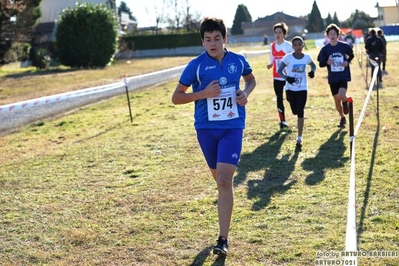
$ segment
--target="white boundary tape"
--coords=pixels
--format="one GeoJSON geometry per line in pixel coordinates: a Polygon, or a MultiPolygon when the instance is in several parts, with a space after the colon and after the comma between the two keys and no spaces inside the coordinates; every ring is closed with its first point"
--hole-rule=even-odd
{"type": "MultiPolygon", "coordinates": [[[[148,79],[145,85],[147,85],[153,81],[153,83],[162,82],[169,79],[166,77],[174,78],[177,74],[178,76],[186,65],[171,68],[149,73],[136,76],[129,78],[123,78],[122,82],[85,89],[43,97],[0,106],[0,113],[10,112],[14,110],[25,109],[33,107],[50,103],[58,102],[69,99],[73,98],[80,97],[112,90],[122,88],[120,87],[126,86],[130,83],[140,80],[144,79],[148,79]]],[[[251,51],[246,51],[244,50],[239,53],[245,56],[254,56],[269,53],[269,50],[251,51]]]]}
{"type": "Polygon", "coordinates": [[[170,73],[178,71],[184,67],[182,66],[172,68],[163,70],[132,77],[130,78],[124,78],[121,82],[89,88],[70,92],[53,95],[19,102],[0,106],[0,113],[9,112],[19,109],[23,109],[37,106],[50,103],[58,102],[69,99],[74,98],[81,97],[93,94],[100,93],[117,89],[122,88],[127,84],[136,81],[140,79],[148,79],[150,84],[152,80],[160,80],[153,77],[160,76],[165,76],[170,75],[170,73]]]}
{"type": "MultiPolygon", "coordinates": [[[[358,122],[354,131],[354,135],[350,139],[352,146],[351,155],[352,153],[351,162],[350,177],[348,197],[347,223],[346,228],[345,251],[357,251],[358,249],[357,245],[356,212],[356,192],[355,159],[355,142],[356,136],[359,130],[365,114],[371,95],[377,76],[379,68],[376,62],[368,58],[367,62],[371,62],[375,67],[373,74],[372,80],[370,83],[368,91],[362,110],[359,116],[358,122]]],[[[354,260],[356,265],[358,265],[358,257],[346,257],[347,260],[354,260]]]]}
{"type": "Polygon", "coordinates": [[[75,91],[48,96],[21,102],[0,106],[0,112],[9,112],[14,110],[27,108],[41,105],[50,103],[57,102],[72,98],[80,97],[92,94],[120,88],[124,84],[121,82],[119,83],[115,83],[111,85],[101,86],[75,91]]]}
{"type": "MultiPolygon", "coordinates": [[[[352,147],[351,168],[350,173],[350,177],[348,197],[347,221],[346,228],[345,251],[358,251],[357,244],[356,209],[356,188],[355,165],[355,157],[354,140],[353,138],[352,147]]],[[[354,265],[358,265],[357,257],[347,257],[346,260],[356,260],[354,265]]]]}

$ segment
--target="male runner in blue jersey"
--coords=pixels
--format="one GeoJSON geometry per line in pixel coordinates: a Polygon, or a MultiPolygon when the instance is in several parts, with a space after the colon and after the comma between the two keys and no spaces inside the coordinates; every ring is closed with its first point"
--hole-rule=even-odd
{"type": "Polygon", "coordinates": [[[172,97],[172,103],[177,104],[195,102],[194,125],[197,132],[197,138],[207,163],[216,182],[218,191],[219,237],[212,253],[226,256],[228,251],[228,235],[231,221],[234,197],[233,192],[233,177],[241,155],[243,132],[245,125],[247,98],[256,86],[256,81],[251,68],[244,56],[228,51],[225,47],[227,39],[227,31],[223,20],[215,18],[204,18],[200,26],[200,36],[206,51],[188,63],[182,74],[172,97]],[[245,82],[244,90],[240,90],[240,80],[242,76],[245,82]],[[186,92],[191,85],[193,92],[186,92]]]}

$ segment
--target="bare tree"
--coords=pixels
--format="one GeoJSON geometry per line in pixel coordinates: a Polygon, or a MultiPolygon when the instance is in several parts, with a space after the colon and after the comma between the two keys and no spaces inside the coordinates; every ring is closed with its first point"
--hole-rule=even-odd
{"type": "Polygon", "coordinates": [[[164,16],[165,6],[167,2],[167,0],[162,0],[162,5],[160,7],[160,12],[156,4],[155,3],[154,7],[155,12],[156,20],[155,34],[158,34],[159,30],[159,28],[160,24],[164,22],[164,16]]]}
{"type": "Polygon", "coordinates": [[[190,14],[191,5],[189,1],[190,0],[184,0],[185,3],[183,7],[184,23],[185,26],[187,31],[190,31],[191,29],[190,24],[191,26],[190,20],[191,22],[191,12],[190,14]]]}
{"type": "Polygon", "coordinates": [[[169,6],[172,13],[168,15],[167,21],[169,26],[168,27],[172,33],[176,30],[178,30],[181,28],[182,22],[182,15],[180,11],[179,12],[180,3],[179,5],[179,0],[169,0],[170,2],[168,6],[169,6]]]}
{"type": "Polygon", "coordinates": [[[174,4],[175,26],[177,30],[180,28],[181,20],[181,14],[178,9],[179,3],[178,5],[178,0],[174,0],[174,4]]]}
{"type": "MultiPolygon", "coordinates": [[[[158,32],[162,23],[168,23],[168,27],[172,32],[176,29],[180,29],[183,27],[188,31],[197,30],[199,25],[199,15],[191,13],[191,5],[190,0],[162,0],[162,5],[154,5],[154,8],[156,20],[155,34],[158,34],[158,32]],[[168,10],[169,14],[165,15],[168,10]]],[[[147,7],[145,12],[150,16],[147,7]]]]}
{"type": "Polygon", "coordinates": [[[191,5],[190,0],[183,0],[182,10],[183,20],[184,21],[183,24],[187,31],[194,31],[198,29],[199,28],[200,18],[200,14],[191,11],[191,5]]]}
{"type": "MultiPolygon", "coordinates": [[[[154,2],[154,6],[155,18],[156,24],[153,29],[155,32],[155,34],[158,34],[159,30],[160,24],[165,22],[164,16],[165,6],[166,2],[167,4],[167,0],[162,0],[162,4],[160,5],[156,5],[158,4],[154,2]],[[160,11],[159,9],[160,7],[160,11]]],[[[151,16],[146,5],[145,8],[146,12],[149,17],[152,16],[152,13],[151,16]]]]}

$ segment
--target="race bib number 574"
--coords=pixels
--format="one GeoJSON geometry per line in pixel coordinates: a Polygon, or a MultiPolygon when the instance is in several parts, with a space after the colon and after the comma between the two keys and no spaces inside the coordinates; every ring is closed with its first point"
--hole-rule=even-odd
{"type": "Polygon", "coordinates": [[[238,112],[236,100],[236,94],[235,92],[236,90],[234,86],[232,87],[222,88],[219,97],[207,98],[208,117],[209,121],[217,121],[233,119],[238,117],[238,112]]]}

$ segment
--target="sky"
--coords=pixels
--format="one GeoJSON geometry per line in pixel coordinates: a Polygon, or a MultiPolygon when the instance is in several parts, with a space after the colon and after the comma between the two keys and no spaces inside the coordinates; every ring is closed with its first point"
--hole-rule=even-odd
{"type": "MultiPolygon", "coordinates": [[[[253,20],[255,20],[259,17],[264,17],[280,11],[292,16],[302,16],[307,15],[311,12],[314,0],[282,0],[278,1],[244,0],[177,0],[183,3],[187,1],[191,5],[190,12],[199,14],[199,18],[207,16],[215,16],[223,19],[227,27],[231,27],[233,23],[234,18],[238,5],[243,4],[246,6],[253,20]]],[[[338,19],[342,21],[347,19],[357,9],[366,13],[373,17],[377,17],[377,8],[375,8],[377,1],[382,5],[395,5],[395,0],[336,0],[332,1],[328,0],[316,0],[317,5],[323,18],[327,17],[329,12],[333,17],[335,12],[337,12],[338,19]]],[[[155,21],[156,15],[162,13],[163,2],[167,2],[171,0],[123,0],[131,10],[138,23],[138,27],[146,27],[156,25],[155,21]]],[[[117,0],[118,7],[122,0],[117,0]]],[[[167,8],[164,10],[173,10],[173,8],[167,8]]]]}

